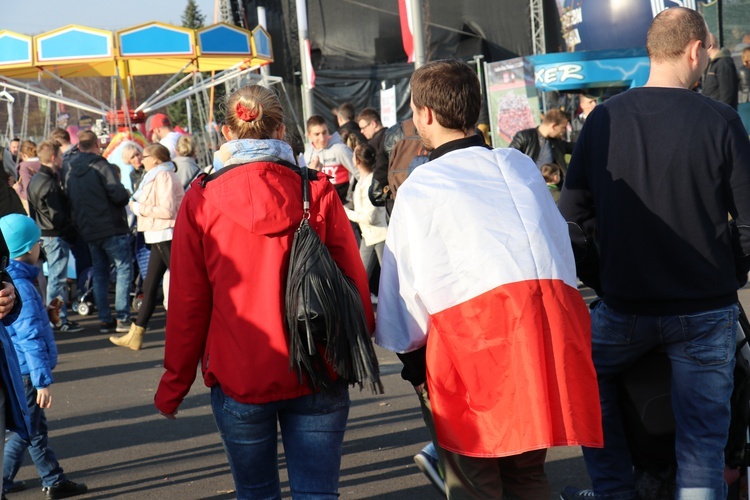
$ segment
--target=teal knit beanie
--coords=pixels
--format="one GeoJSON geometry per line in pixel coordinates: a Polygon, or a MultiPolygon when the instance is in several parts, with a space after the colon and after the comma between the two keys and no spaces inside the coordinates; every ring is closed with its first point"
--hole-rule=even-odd
{"type": "Polygon", "coordinates": [[[27,216],[18,214],[10,214],[0,218],[0,229],[10,252],[10,258],[14,259],[30,251],[34,245],[41,239],[41,232],[34,220],[27,216]]]}

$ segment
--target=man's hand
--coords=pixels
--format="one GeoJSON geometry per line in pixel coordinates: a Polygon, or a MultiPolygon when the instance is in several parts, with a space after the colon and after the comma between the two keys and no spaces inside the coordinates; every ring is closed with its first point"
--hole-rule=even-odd
{"type": "Polygon", "coordinates": [[[45,409],[50,408],[52,403],[51,392],[48,386],[44,388],[37,389],[37,396],[36,401],[40,408],[45,409]]]}
{"type": "Polygon", "coordinates": [[[6,282],[2,282],[2,289],[0,289],[0,320],[11,312],[15,304],[16,298],[16,292],[15,287],[11,284],[6,282]]]}

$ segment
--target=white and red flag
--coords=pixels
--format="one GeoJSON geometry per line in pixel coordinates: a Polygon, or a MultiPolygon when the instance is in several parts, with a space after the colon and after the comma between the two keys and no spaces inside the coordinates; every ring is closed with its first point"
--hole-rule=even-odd
{"type": "Polygon", "coordinates": [[[591,355],[590,316],[577,288],[574,260],[567,228],[535,163],[517,150],[473,147],[452,151],[416,169],[399,190],[388,231],[381,275],[375,343],[398,353],[410,352],[426,345],[427,381],[438,440],[443,448],[469,457],[501,457],[553,446],[572,445],[601,446],[603,441],[597,382],[591,355]]]}

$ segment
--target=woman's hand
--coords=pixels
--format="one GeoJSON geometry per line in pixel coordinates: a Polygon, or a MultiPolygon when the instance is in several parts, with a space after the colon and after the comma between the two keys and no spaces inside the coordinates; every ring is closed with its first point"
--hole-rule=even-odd
{"type": "Polygon", "coordinates": [[[161,411],[158,412],[163,416],[168,419],[175,420],[178,413],[178,412],[176,409],[175,412],[170,414],[165,413],[161,411]]]}

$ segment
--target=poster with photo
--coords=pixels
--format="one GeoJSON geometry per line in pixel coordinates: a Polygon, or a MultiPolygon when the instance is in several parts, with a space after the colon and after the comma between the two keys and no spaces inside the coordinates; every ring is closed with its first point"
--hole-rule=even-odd
{"type": "Polygon", "coordinates": [[[534,82],[534,74],[533,65],[524,58],[518,58],[485,64],[486,85],[493,145],[495,147],[507,147],[516,133],[521,130],[536,127],[539,123],[539,100],[534,82]]]}

